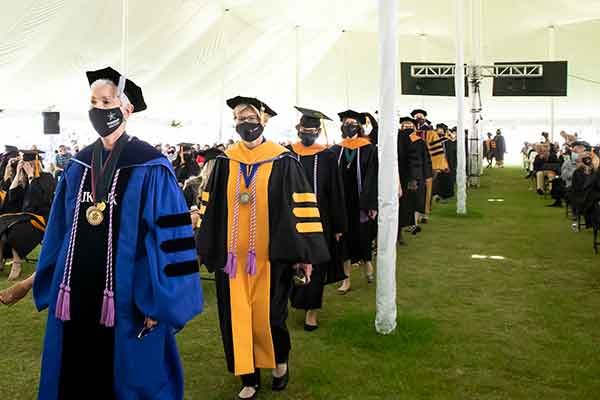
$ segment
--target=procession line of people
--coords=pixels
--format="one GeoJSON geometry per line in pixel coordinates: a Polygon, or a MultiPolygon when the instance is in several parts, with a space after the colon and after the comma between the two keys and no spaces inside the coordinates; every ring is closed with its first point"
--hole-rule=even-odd
{"type": "MultiPolygon", "coordinates": [[[[295,107],[302,115],[297,125],[298,141],[285,147],[264,138],[264,128],[277,113],[260,99],[238,96],[227,100],[240,141],[227,146],[204,149],[200,154],[191,143],[180,143],[176,156],[169,159],[157,148],[127,134],[126,127],[133,114],[147,109],[141,88],[111,67],[86,73],[90,90],[89,120],[100,138],[63,163],[56,190],[52,176],[43,172],[38,152],[8,148],[2,157],[3,179],[0,222],[3,258],[11,254],[14,260],[10,279],[18,277],[22,260],[44,239],[35,273],[0,294],[0,302],[13,305],[32,289],[37,310],[48,310],[39,392],[40,400],[81,398],[92,386],[102,399],[183,399],[183,373],[174,336],[204,308],[199,268],[204,265],[215,277],[219,322],[227,369],[241,380],[240,399],[256,399],[261,388],[261,369],[271,369],[271,390],[284,391],[290,380],[291,339],[287,325],[288,305],[305,312],[304,330],[316,331],[325,285],[341,282],[338,294],[349,294],[353,266],[363,264],[367,282],[373,282],[378,210],[378,122],[372,114],[348,110],[338,114],[343,140],[332,147],[318,144],[327,116],[317,110],[295,107]]],[[[398,138],[398,195],[401,202],[399,244],[404,230],[417,234],[428,220],[434,198],[444,202],[455,194],[456,134],[442,123],[433,129],[424,110],[414,110],[411,118],[402,118],[398,138]]]]}

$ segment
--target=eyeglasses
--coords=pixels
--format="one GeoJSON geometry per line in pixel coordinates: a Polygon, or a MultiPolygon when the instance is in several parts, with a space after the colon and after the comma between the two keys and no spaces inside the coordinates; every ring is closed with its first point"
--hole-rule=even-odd
{"type": "Polygon", "coordinates": [[[250,123],[258,123],[259,121],[258,117],[252,116],[248,117],[244,117],[246,118],[240,117],[242,118],[236,118],[236,121],[239,123],[249,122],[250,123]]]}
{"type": "Polygon", "coordinates": [[[312,129],[300,128],[299,131],[300,133],[316,135],[319,133],[319,129],[312,129]]]}
{"type": "Polygon", "coordinates": [[[359,124],[352,122],[344,122],[343,125],[346,126],[351,126],[358,127],[359,125],[359,124]]]}

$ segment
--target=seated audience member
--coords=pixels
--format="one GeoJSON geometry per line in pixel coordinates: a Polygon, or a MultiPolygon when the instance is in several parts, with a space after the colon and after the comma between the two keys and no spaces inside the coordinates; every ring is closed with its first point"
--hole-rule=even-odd
{"type": "Polygon", "coordinates": [[[544,193],[544,183],[545,179],[553,180],[557,175],[556,169],[559,161],[555,151],[553,151],[553,146],[543,144],[538,146],[537,155],[534,161],[534,171],[536,178],[536,190],[538,194],[543,195],[544,193]]]}
{"type": "Polygon", "coordinates": [[[59,180],[66,167],[72,158],[72,154],[68,152],[68,151],[65,145],[61,145],[58,147],[58,151],[55,157],[55,167],[54,174],[56,180],[59,180]]]}
{"type": "MultiPolygon", "coordinates": [[[[595,186],[594,182],[596,178],[594,171],[592,158],[590,152],[587,151],[580,154],[576,162],[576,169],[573,174],[572,181],[572,187],[570,193],[570,202],[573,210],[573,214],[577,217],[581,216],[585,216],[586,206],[587,204],[589,208],[589,198],[591,189],[595,186]]],[[[576,222],[573,226],[576,231],[579,226],[576,222]]]]}

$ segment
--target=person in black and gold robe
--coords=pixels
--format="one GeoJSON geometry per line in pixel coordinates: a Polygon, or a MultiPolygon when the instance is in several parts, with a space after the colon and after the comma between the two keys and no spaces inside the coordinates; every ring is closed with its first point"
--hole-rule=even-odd
{"type": "Polygon", "coordinates": [[[346,214],[342,178],[338,168],[336,155],[323,145],[316,143],[322,129],[322,119],[330,119],[320,112],[303,108],[295,107],[303,114],[299,123],[296,127],[300,141],[288,147],[301,163],[316,196],[325,236],[330,250],[331,260],[327,263],[315,266],[311,278],[311,282],[307,285],[294,288],[292,292],[291,303],[294,308],[306,310],[304,331],[313,331],[318,328],[317,319],[317,309],[322,308],[323,293],[325,285],[338,282],[346,278],[344,271],[340,243],[341,238],[347,227],[346,214]]]}
{"type": "Polygon", "coordinates": [[[288,358],[291,347],[290,337],[286,324],[289,299],[294,281],[309,281],[313,265],[322,264],[330,259],[315,196],[300,163],[287,149],[264,138],[262,134],[268,119],[277,113],[258,99],[239,96],[226,101],[233,110],[236,129],[243,140],[233,145],[218,159],[209,181],[207,190],[202,193],[199,228],[196,235],[199,256],[204,265],[215,273],[220,325],[228,370],[242,379],[242,389],[238,395],[241,399],[255,398],[259,389],[261,368],[273,369],[272,390],[277,391],[285,389],[289,380],[288,358]]]}
{"type": "Polygon", "coordinates": [[[454,195],[454,184],[452,176],[451,163],[450,159],[452,148],[455,147],[455,142],[456,138],[451,135],[446,124],[441,123],[436,126],[437,134],[443,144],[444,154],[447,164],[447,168],[438,172],[434,180],[433,191],[433,198],[437,201],[445,202],[454,195]]]}
{"type": "Polygon", "coordinates": [[[398,242],[402,244],[402,229],[407,228],[415,235],[419,232],[416,226],[415,214],[417,201],[417,191],[422,179],[423,160],[418,146],[414,143],[422,140],[414,131],[415,121],[409,117],[404,117],[400,119],[400,129],[398,135],[398,166],[402,195],[399,204],[399,227],[398,242]]]}
{"type": "Polygon", "coordinates": [[[19,278],[21,273],[23,260],[30,252],[42,242],[46,226],[46,222],[51,208],[55,185],[54,179],[51,174],[42,171],[39,156],[42,151],[32,150],[23,150],[22,160],[18,162],[16,174],[4,200],[5,209],[11,210],[0,215],[0,268],[3,264],[5,258],[12,258],[13,262],[8,280],[13,281],[19,278]]]}
{"type": "Polygon", "coordinates": [[[350,276],[352,264],[364,262],[368,282],[372,282],[374,278],[374,271],[372,263],[372,248],[373,234],[369,220],[376,220],[378,204],[377,191],[378,169],[377,149],[369,140],[363,137],[366,120],[365,115],[352,110],[348,110],[338,114],[342,123],[342,135],[344,139],[339,145],[332,146],[332,150],[336,155],[339,167],[342,173],[348,224],[348,229],[342,240],[344,249],[345,272],[348,277],[337,290],[341,294],[346,294],[351,288],[350,276]]]}
{"type": "Polygon", "coordinates": [[[427,145],[416,130],[416,121],[409,117],[401,117],[401,129],[402,135],[408,136],[412,150],[419,161],[414,164],[413,175],[413,183],[408,186],[410,196],[414,193],[414,219],[410,221],[415,224],[411,226],[406,230],[414,235],[420,233],[421,229],[419,225],[420,219],[420,214],[425,214],[427,190],[427,179],[432,176],[431,159],[427,149],[427,145]]]}

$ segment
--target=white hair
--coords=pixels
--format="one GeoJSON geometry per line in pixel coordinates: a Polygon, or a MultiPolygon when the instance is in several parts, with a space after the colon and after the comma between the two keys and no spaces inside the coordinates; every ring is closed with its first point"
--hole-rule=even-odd
{"type": "Polygon", "coordinates": [[[112,81],[108,79],[98,79],[92,83],[90,87],[92,90],[99,87],[104,86],[110,86],[114,88],[117,96],[121,100],[122,104],[124,107],[128,107],[131,103],[130,101],[124,92],[119,93],[119,89],[117,85],[112,81]]]}

